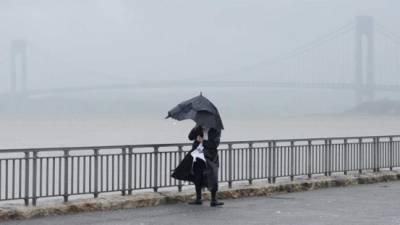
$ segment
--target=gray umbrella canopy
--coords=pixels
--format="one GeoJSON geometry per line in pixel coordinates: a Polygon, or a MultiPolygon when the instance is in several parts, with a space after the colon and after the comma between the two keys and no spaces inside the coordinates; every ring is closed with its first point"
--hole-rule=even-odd
{"type": "Polygon", "coordinates": [[[192,98],[181,103],[176,106],[168,112],[168,116],[166,118],[170,117],[175,119],[179,121],[187,119],[191,119],[195,121],[199,125],[206,128],[214,128],[218,130],[224,129],[222,121],[218,109],[214,105],[214,104],[201,94],[199,96],[192,98]]]}

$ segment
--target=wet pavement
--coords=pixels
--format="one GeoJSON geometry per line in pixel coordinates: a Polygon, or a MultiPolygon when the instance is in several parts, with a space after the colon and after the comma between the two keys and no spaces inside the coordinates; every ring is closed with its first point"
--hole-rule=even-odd
{"type": "Polygon", "coordinates": [[[260,224],[267,225],[271,224],[278,225],[314,225],[331,225],[336,224],[351,225],[355,224],[372,225],[400,225],[400,182],[389,182],[376,184],[337,188],[324,189],[299,193],[282,194],[269,197],[259,197],[245,198],[225,201],[225,206],[220,208],[209,207],[209,201],[200,206],[194,206],[185,204],[165,205],[155,207],[104,212],[86,213],[72,215],[42,218],[23,221],[16,221],[2,222],[1,225],[38,225],[63,224],[70,225],[74,224],[89,225],[147,225],[160,224],[164,225],[181,224],[190,225],[199,224],[222,225],[256,225],[260,224]]]}

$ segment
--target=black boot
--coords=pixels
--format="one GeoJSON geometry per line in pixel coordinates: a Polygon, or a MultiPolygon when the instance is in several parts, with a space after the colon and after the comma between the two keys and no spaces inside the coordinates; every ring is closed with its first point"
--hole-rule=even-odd
{"type": "Polygon", "coordinates": [[[197,185],[195,186],[196,192],[196,200],[189,202],[190,205],[201,205],[202,203],[201,196],[202,198],[201,191],[201,186],[197,185]]]}
{"type": "Polygon", "coordinates": [[[211,207],[215,207],[224,205],[224,202],[219,201],[215,200],[216,201],[211,201],[210,204],[211,207]]]}
{"type": "Polygon", "coordinates": [[[224,205],[224,202],[222,202],[218,201],[216,197],[216,192],[218,191],[214,190],[211,193],[211,199],[212,199],[210,203],[211,208],[212,207],[215,207],[224,205]]]}

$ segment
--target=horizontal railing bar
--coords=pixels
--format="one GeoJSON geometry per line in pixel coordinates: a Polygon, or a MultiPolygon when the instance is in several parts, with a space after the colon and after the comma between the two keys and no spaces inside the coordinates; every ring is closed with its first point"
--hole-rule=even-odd
{"type": "MultiPolygon", "coordinates": [[[[0,153],[19,152],[36,152],[59,151],[81,151],[98,149],[99,150],[107,150],[127,148],[149,148],[160,147],[164,147],[191,146],[193,143],[167,143],[163,144],[142,144],[122,145],[100,146],[92,146],[70,147],[60,147],[28,148],[6,149],[0,149],[0,153]]],[[[385,138],[389,138],[400,137],[400,135],[383,135],[379,136],[363,136],[341,137],[329,137],[307,138],[285,139],[276,139],[254,140],[232,141],[224,141],[219,144],[225,145],[234,144],[262,143],[275,142],[287,142],[316,141],[333,140],[356,139],[385,138]]]]}

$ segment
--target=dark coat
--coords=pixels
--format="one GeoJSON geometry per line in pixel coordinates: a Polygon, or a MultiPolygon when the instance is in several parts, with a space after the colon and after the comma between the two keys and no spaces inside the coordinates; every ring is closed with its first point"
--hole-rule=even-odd
{"type": "MultiPolygon", "coordinates": [[[[210,190],[218,187],[218,176],[219,160],[218,153],[217,149],[220,142],[220,138],[221,132],[215,129],[210,129],[208,132],[208,140],[203,140],[204,154],[206,161],[206,169],[204,170],[204,174],[206,178],[206,185],[210,190]]],[[[190,131],[188,138],[193,141],[192,149],[185,156],[173,173],[172,176],[176,179],[194,182],[194,175],[192,170],[193,162],[193,158],[190,153],[197,148],[200,143],[196,140],[197,136],[203,137],[203,127],[195,127],[190,131]]]]}

